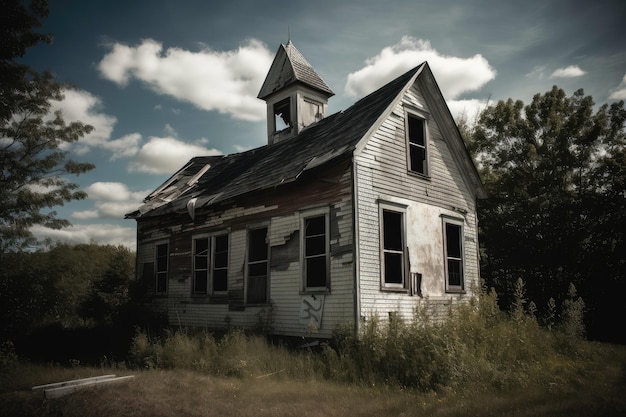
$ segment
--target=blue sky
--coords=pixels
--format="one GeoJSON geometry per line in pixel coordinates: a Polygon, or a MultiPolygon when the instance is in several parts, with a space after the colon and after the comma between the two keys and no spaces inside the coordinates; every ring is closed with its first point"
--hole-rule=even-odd
{"type": "Polygon", "coordinates": [[[227,1],[183,0],[119,1],[51,0],[49,17],[41,30],[54,35],[54,43],[30,49],[23,61],[37,69],[52,71],[59,81],[71,83],[77,88],[66,93],[64,100],[52,106],[63,111],[66,120],[81,120],[96,127],[93,133],[67,148],[73,159],[96,164],[96,169],[84,176],[69,178],[88,192],[90,198],[55,208],[60,217],[70,220],[74,226],[60,231],[34,227],[36,236],[71,242],[135,245],[135,221],[122,219],[125,213],[135,210],[146,196],[193,156],[239,152],[266,144],[265,104],[256,97],[277,49],[290,39],[336,94],[329,102],[329,115],[346,108],[361,97],[427,59],[454,116],[465,112],[471,119],[485,104],[512,98],[530,102],[534,94],[546,92],[555,84],[570,94],[581,87],[598,105],[626,99],[626,2],[615,0],[579,1],[427,0],[277,1],[233,0],[227,1]]]}

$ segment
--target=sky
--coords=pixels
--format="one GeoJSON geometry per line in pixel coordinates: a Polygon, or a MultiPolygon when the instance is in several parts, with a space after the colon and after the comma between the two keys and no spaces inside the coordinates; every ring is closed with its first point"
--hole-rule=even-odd
{"type": "Polygon", "coordinates": [[[328,115],[346,109],[354,102],[422,62],[427,60],[455,119],[464,114],[471,121],[482,107],[510,98],[529,103],[534,94],[548,92],[555,84],[569,95],[581,88],[599,105],[626,99],[626,1],[507,0],[321,0],[311,1],[211,0],[50,0],[50,15],[40,31],[54,35],[53,44],[31,47],[22,61],[38,70],[52,72],[58,81],[73,84],[62,101],[52,103],[51,110],[61,110],[66,121],[81,120],[96,129],[78,142],[64,148],[74,161],[95,163],[96,169],[79,177],[67,177],[88,193],[88,198],[53,208],[60,218],[69,219],[73,226],[59,231],[34,226],[35,236],[65,242],[123,245],[136,248],[136,223],[123,215],[137,209],[145,197],[194,156],[232,154],[267,144],[265,103],[256,98],[279,45],[290,40],[336,94],[329,99],[328,115]]]}

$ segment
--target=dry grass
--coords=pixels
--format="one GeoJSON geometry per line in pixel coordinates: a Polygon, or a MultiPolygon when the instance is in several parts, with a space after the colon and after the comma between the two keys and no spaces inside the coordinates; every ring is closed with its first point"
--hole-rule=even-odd
{"type": "Polygon", "coordinates": [[[582,373],[579,379],[566,385],[555,384],[548,391],[539,385],[513,391],[480,391],[469,386],[457,391],[447,390],[426,393],[389,387],[367,387],[341,384],[320,380],[295,380],[280,374],[240,378],[211,376],[190,370],[156,370],[134,371],[115,369],[82,368],[70,369],[22,365],[12,373],[12,379],[3,378],[0,388],[0,415],[17,417],[24,416],[129,416],[239,416],[243,417],[282,416],[431,416],[435,417],[476,416],[626,416],[626,346],[608,347],[595,345],[598,353],[591,367],[595,371],[582,373]],[[41,393],[31,393],[30,387],[37,384],[95,375],[113,373],[119,375],[134,374],[135,378],[121,384],[90,388],[56,400],[43,400],[41,393]]]}

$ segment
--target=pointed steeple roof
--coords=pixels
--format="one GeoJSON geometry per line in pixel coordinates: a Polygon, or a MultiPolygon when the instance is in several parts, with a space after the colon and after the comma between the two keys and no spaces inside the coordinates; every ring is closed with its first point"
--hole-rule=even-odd
{"type": "Polygon", "coordinates": [[[281,44],[278,50],[262,87],[257,97],[263,99],[280,90],[294,83],[301,83],[320,92],[327,97],[333,96],[334,92],[329,87],[316,72],[310,64],[289,40],[287,45],[281,44]]]}

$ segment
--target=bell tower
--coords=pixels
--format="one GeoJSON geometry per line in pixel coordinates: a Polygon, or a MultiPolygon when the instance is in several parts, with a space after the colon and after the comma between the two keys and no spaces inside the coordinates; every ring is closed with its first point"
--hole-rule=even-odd
{"type": "Polygon", "coordinates": [[[297,136],[305,127],[322,119],[326,115],[328,98],[335,94],[315,71],[308,62],[289,40],[286,45],[281,44],[259,93],[257,97],[267,102],[267,128],[269,145],[297,136]]]}

